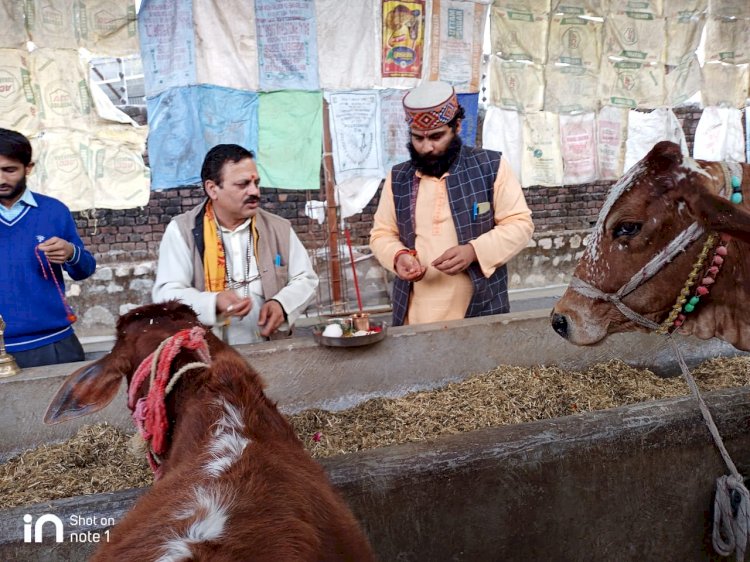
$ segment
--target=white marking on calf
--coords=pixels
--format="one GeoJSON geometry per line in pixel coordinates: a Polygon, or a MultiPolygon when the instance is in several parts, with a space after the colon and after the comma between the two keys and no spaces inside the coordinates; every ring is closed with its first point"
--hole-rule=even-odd
{"type": "Polygon", "coordinates": [[[244,427],[240,410],[222,398],[218,403],[223,407],[224,415],[215,423],[214,438],[209,444],[208,451],[212,459],[205,465],[205,469],[209,476],[218,477],[241,457],[250,439],[242,435],[244,427]]]}
{"type": "Polygon", "coordinates": [[[700,166],[697,161],[687,156],[683,155],[683,161],[682,166],[685,170],[702,175],[709,179],[713,179],[712,178],[711,174],[705,169],[700,166]]]}
{"type": "Polygon", "coordinates": [[[179,511],[176,515],[177,520],[196,517],[184,533],[169,540],[164,547],[165,551],[156,562],[180,562],[193,559],[191,545],[206,541],[214,541],[222,538],[228,516],[228,511],[233,499],[222,496],[220,491],[203,488],[194,488],[194,503],[179,511]]]}

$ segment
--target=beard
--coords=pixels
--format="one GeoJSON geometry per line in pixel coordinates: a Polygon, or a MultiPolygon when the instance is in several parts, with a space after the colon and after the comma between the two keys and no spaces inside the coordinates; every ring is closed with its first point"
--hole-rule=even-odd
{"type": "Polygon", "coordinates": [[[26,182],[26,178],[24,177],[21,179],[14,185],[6,183],[4,184],[0,184],[0,188],[7,189],[11,190],[8,192],[0,192],[0,202],[5,203],[9,202],[13,202],[21,196],[27,187],[26,182]]]}
{"type": "Polygon", "coordinates": [[[459,155],[462,144],[460,137],[456,133],[444,153],[440,155],[433,155],[423,156],[418,153],[410,140],[407,145],[411,159],[411,163],[424,175],[439,178],[448,171],[459,155]]]}

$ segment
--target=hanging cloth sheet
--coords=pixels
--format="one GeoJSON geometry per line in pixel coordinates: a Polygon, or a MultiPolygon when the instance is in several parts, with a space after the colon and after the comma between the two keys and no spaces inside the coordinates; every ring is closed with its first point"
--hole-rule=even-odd
{"type": "Polygon", "coordinates": [[[594,112],[575,115],[560,115],[560,134],[563,165],[563,184],[582,184],[596,181],[597,177],[596,123],[594,112]]]}
{"type": "Polygon", "coordinates": [[[330,105],[329,120],[333,149],[335,181],[341,183],[358,176],[373,176],[384,177],[382,150],[382,141],[380,111],[380,96],[376,90],[367,91],[337,92],[325,92],[330,105]]]}
{"type": "Polygon", "coordinates": [[[201,47],[196,50],[196,81],[200,83],[253,91],[258,90],[258,53],[256,36],[255,7],[255,0],[221,0],[221,2],[193,2],[195,41],[201,47]]]}
{"type": "Polygon", "coordinates": [[[458,93],[478,93],[481,77],[481,57],[485,23],[489,0],[464,1],[448,0],[433,0],[432,5],[433,14],[431,31],[430,80],[441,80],[452,84],[458,93]]]}
{"type": "Polygon", "coordinates": [[[380,21],[380,0],[360,0],[349,2],[338,0],[315,0],[320,87],[327,90],[348,89],[367,89],[380,85],[380,53],[377,26],[373,22],[380,21]]]}
{"type": "Polygon", "coordinates": [[[152,189],[164,189],[200,183],[200,172],[203,160],[209,149],[219,143],[234,143],[254,151],[258,148],[258,93],[204,85],[169,89],[147,101],[150,126],[148,145],[152,175],[152,189]]]}
{"type": "Polygon", "coordinates": [[[287,89],[292,90],[318,90],[318,53],[316,33],[315,6],[313,0],[255,0],[257,34],[259,57],[259,79],[260,89],[266,91],[287,89]]]}
{"type": "Polygon", "coordinates": [[[694,141],[693,156],[698,159],[717,161],[745,162],[745,143],[742,122],[742,111],[736,108],[718,107],[704,107],[696,129],[694,141]]]}
{"type": "Polygon", "coordinates": [[[143,67],[146,95],[151,97],[172,87],[191,85],[196,83],[195,51],[195,42],[193,32],[193,21],[192,2],[180,0],[144,0],[138,15],[138,29],[143,67]]]}
{"type": "Polygon", "coordinates": [[[322,149],[322,97],[321,92],[287,91],[261,93],[259,98],[258,165],[262,186],[298,190],[320,190],[320,172],[322,149]]]}
{"type": "Polygon", "coordinates": [[[503,109],[497,107],[489,106],[486,112],[483,125],[482,142],[483,148],[502,152],[504,158],[510,165],[516,177],[521,181],[521,156],[523,149],[522,115],[516,111],[503,109]]]}

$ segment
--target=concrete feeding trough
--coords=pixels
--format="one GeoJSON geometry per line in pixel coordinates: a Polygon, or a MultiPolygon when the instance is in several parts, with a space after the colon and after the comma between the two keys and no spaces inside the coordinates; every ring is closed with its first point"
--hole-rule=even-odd
{"type": "MultiPolygon", "coordinates": [[[[381,560],[558,560],[613,559],[712,560],[710,511],[715,479],[727,472],[692,398],[685,397],[524,424],[479,430],[426,442],[398,445],[329,458],[321,461],[362,522],[381,560]]],[[[546,311],[463,320],[438,325],[392,328],[384,340],[368,347],[332,348],[317,345],[312,339],[271,342],[241,349],[251,363],[269,381],[268,392],[288,414],[310,408],[345,409],[375,396],[400,396],[415,390],[432,388],[502,365],[557,365],[580,370],[602,360],[603,348],[574,348],[551,331],[546,311]]],[[[94,550],[93,539],[81,541],[82,533],[97,533],[103,541],[108,521],[117,521],[132,505],[141,489],[60,500],[0,512],[0,560],[86,560],[94,550]],[[45,514],[54,514],[64,525],[63,541],[55,542],[54,524],[43,526],[43,543],[24,543],[24,516],[33,523],[45,514]]],[[[6,458],[16,451],[71,436],[82,423],[105,421],[130,430],[123,394],[101,413],[80,422],[48,427],[40,423],[47,403],[72,365],[27,370],[17,378],[0,381],[4,405],[0,410],[0,453],[6,458]]],[[[706,397],[726,444],[741,473],[750,463],[750,390],[743,388],[713,392],[706,397]]],[[[645,333],[613,337],[604,344],[607,356],[663,373],[674,373],[674,360],[669,349],[645,333]]],[[[678,342],[689,363],[695,364],[710,357],[741,355],[722,341],[684,338],[678,342]]]]}

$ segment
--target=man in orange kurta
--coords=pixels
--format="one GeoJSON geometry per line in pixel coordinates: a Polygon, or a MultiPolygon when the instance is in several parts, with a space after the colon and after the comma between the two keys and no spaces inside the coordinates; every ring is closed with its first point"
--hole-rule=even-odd
{"type": "Polygon", "coordinates": [[[499,153],[462,146],[458,133],[464,113],[451,85],[440,82],[427,82],[408,93],[403,100],[410,129],[410,161],[395,166],[386,179],[370,236],[370,247],[382,265],[397,275],[394,285],[394,325],[434,322],[508,311],[506,262],[528,245],[534,228],[519,182],[499,153]]]}

